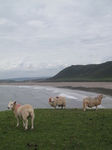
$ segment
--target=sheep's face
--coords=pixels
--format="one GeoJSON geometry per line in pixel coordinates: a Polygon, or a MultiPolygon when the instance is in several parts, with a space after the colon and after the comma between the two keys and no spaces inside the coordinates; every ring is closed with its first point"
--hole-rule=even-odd
{"type": "Polygon", "coordinates": [[[12,109],[14,105],[14,102],[10,101],[7,108],[10,109],[12,109]]]}
{"type": "Polygon", "coordinates": [[[97,96],[100,98],[101,98],[101,99],[106,97],[106,96],[102,94],[97,96]]]}
{"type": "Polygon", "coordinates": [[[49,102],[54,102],[54,99],[53,98],[49,98],[49,102]]]}
{"type": "Polygon", "coordinates": [[[51,102],[54,102],[54,100],[55,99],[51,98],[51,102]]]}

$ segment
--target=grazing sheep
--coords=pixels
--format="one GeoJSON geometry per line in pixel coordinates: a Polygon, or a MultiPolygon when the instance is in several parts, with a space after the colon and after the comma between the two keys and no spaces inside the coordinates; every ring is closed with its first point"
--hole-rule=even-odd
{"type": "Polygon", "coordinates": [[[14,113],[16,118],[17,118],[17,128],[19,125],[19,118],[22,118],[23,122],[23,127],[24,125],[26,131],[28,128],[28,117],[31,117],[31,129],[33,129],[33,125],[34,115],[34,110],[32,106],[28,104],[22,105],[18,104],[15,102],[10,101],[7,108],[10,109],[12,109],[14,113]]]}
{"type": "Polygon", "coordinates": [[[49,100],[49,105],[55,108],[56,110],[56,106],[61,107],[61,109],[66,106],[66,102],[65,97],[62,97],[61,96],[54,98],[50,97],[49,100]]]}
{"type": "Polygon", "coordinates": [[[87,97],[83,99],[83,110],[85,111],[87,107],[92,107],[96,106],[96,110],[97,110],[97,106],[101,104],[102,97],[103,98],[107,97],[106,96],[101,94],[102,95],[99,95],[96,97],[95,98],[87,97]]]}

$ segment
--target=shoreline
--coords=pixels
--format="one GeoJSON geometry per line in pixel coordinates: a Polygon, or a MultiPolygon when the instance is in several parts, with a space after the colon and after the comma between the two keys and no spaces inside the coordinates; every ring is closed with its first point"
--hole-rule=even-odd
{"type": "Polygon", "coordinates": [[[3,82],[5,83],[0,83],[0,85],[15,85],[30,86],[48,86],[60,88],[65,88],[75,90],[80,90],[85,91],[98,93],[106,95],[112,96],[112,82],[19,82],[7,83],[3,82]]]}
{"type": "Polygon", "coordinates": [[[92,87],[97,88],[99,88],[112,89],[112,82],[34,82],[28,81],[30,82],[26,81],[28,82],[4,82],[2,83],[1,81],[0,85],[24,85],[28,86],[26,85],[31,86],[36,85],[45,86],[60,87],[79,87],[94,88],[92,87]]]}

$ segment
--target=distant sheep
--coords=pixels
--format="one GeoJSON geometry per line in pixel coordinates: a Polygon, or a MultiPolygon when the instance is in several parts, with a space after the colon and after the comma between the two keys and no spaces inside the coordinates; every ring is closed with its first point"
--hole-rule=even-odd
{"type": "Polygon", "coordinates": [[[87,107],[92,107],[96,106],[96,110],[97,110],[97,106],[101,104],[102,97],[103,98],[107,97],[106,96],[101,94],[102,95],[99,95],[96,97],[95,98],[87,97],[83,99],[83,110],[85,111],[87,107]]]}
{"type": "Polygon", "coordinates": [[[50,97],[49,100],[49,105],[55,108],[56,110],[56,106],[61,107],[61,109],[66,106],[66,102],[65,97],[57,96],[59,97],[54,98],[50,97]]]}
{"type": "Polygon", "coordinates": [[[12,109],[14,113],[17,120],[17,128],[19,125],[19,118],[22,118],[23,122],[23,125],[25,128],[26,131],[28,128],[28,117],[31,117],[31,129],[33,129],[33,125],[34,115],[34,110],[32,106],[28,104],[22,105],[18,104],[15,102],[10,101],[8,105],[8,109],[12,109]]]}

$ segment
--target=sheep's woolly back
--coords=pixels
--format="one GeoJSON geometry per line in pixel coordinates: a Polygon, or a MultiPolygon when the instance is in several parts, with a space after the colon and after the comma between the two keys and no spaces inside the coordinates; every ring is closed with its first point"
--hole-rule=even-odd
{"type": "Polygon", "coordinates": [[[85,110],[86,107],[92,107],[96,106],[96,110],[97,108],[97,106],[101,104],[102,97],[103,99],[105,96],[101,94],[102,95],[99,95],[96,97],[95,98],[87,97],[83,99],[83,109],[85,110]]]}
{"type": "Polygon", "coordinates": [[[13,108],[12,106],[12,110],[13,110],[16,117],[18,116],[23,118],[27,118],[29,116],[33,118],[34,118],[34,110],[32,106],[28,104],[22,105],[21,105],[14,103],[13,108]]]}
{"type": "Polygon", "coordinates": [[[55,106],[60,106],[65,107],[66,106],[66,102],[65,97],[57,96],[59,97],[51,98],[53,97],[49,98],[49,105],[52,106],[57,107],[55,106]]]}

